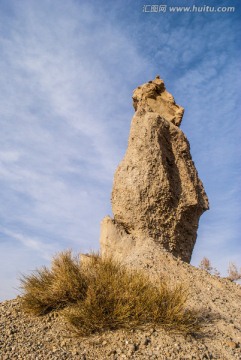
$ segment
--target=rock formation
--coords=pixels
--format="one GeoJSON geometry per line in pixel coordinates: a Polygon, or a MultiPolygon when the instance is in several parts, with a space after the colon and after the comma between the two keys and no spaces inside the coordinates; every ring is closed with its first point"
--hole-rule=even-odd
{"type": "Polygon", "coordinates": [[[145,242],[149,247],[154,242],[161,249],[165,249],[186,262],[190,262],[193,249],[196,239],[199,219],[203,212],[208,209],[208,199],[191,158],[189,142],[180,128],[184,109],[176,104],[172,95],[166,91],[164,83],[158,76],[154,80],[138,87],[133,94],[133,104],[135,111],[131,126],[127,151],[115,173],[112,194],[112,207],[114,219],[107,217],[102,221],[100,242],[102,255],[114,253],[124,256],[125,251],[131,251],[132,247],[142,246],[145,242]]]}

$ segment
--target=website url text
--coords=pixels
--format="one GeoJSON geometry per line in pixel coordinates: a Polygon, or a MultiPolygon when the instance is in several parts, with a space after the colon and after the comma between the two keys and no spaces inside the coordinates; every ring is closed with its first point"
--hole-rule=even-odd
{"type": "Polygon", "coordinates": [[[157,5],[144,5],[143,8],[143,12],[150,13],[158,13],[173,12],[180,13],[188,12],[192,13],[192,12],[196,13],[203,12],[209,13],[207,12],[213,13],[217,12],[218,13],[226,13],[235,12],[235,7],[231,7],[231,6],[227,7],[221,6],[216,7],[214,6],[206,6],[208,5],[198,6],[195,5],[191,6],[177,6],[157,5]]]}

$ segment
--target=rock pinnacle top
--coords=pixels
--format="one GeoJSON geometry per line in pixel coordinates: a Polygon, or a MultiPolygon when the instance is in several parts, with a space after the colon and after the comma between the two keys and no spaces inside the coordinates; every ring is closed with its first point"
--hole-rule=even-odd
{"type": "Polygon", "coordinates": [[[157,75],[155,79],[136,88],[133,93],[133,104],[135,111],[140,111],[153,112],[158,114],[175,125],[180,126],[184,112],[184,108],[176,104],[174,99],[172,95],[166,90],[165,85],[163,80],[157,75]]]}

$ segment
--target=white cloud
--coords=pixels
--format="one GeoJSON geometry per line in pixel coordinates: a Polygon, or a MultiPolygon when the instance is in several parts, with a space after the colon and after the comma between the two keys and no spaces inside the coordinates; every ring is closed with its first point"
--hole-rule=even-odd
{"type": "Polygon", "coordinates": [[[50,255],[49,257],[50,252],[53,252],[56,247],[56,245],[52,244],[47,244],[42,241],[42,240],[35,237],[28,237],[18,232],[11,231],[7,229],[0,227],[0,232],[4,235],[17,241],[23,244],[25,247],[35,251],[41,253],[42,257],[48,260],[50,260],[50,255]]]}
{"type": "MultiPolygon", "coordinates": [[[[2,140],[0,154],[1,187],[0,192],[2,201],[1,216],[2,227],[1,248],[5,246],[6,236],[9,247],[17,242],[17,251],[21,254],[25,251],[31,252],[37,263],[50,257],[53,251],[71,247],[78,251],[87,251],[98,246],[100,220],[110,209],[109,203],[113,173],[120,158],[121,149],[119,135],[128,132],[129,120],[132,112],[130,94],[127,95],[128,80],[123,84],[123,78],[133,74],[131,81],[143,70],[144,63],[132,43],[121,31],[100,19],[91,5],[84,5],[73,2],[53,4],[48,1],[40,2],[28,2],[28,6],[13,5],[15,17],[1,17],[10,30],[2,35],[0,41],[3,51],[3,55],[0,61],[1,83],[4,90],[1,94],[0,123],[2,140]]],[[[9,267],[13,276],[13,266],[9,263],[9,267]]]]}

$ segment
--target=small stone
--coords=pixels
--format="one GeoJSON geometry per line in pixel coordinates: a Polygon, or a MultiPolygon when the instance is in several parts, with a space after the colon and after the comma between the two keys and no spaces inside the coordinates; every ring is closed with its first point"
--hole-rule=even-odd
{"type": "Polygon", "coordinates": [[[117,348],[116,351],[117,354],[121,354],[122,352],[123,351],[119,348],[117,348]]]}
{"type": "Polygon", "coordinates": [[[72,351],[72,355],[79,355],[79,353],[77,349],[73,349],[72,351]]]}
{"type": "Polygon", "coordinates": [[[131,344],[129,350],[131,354],[132,352],[132,354],[138,350],[139,346],[138,345],[134,343],[135,344],[131,344]]]}
{"type": "Polygon", "coordinates": [[[126,359],[128,357],[124,354],[121,354],[120,357],[120,359],[126,359]]]}
{"type": "Polygon", "coordinates": [[[108,354],[108,356],[114,355],[118,352],[114,349],[112,349],[108,354]]]}
{"type": "Polygon", "coordinates": [[[235,342],[231,340],[229,340],[225,342],[225,345],[233,349],[237,348],[238,346],[239,345],[235,342]]]}
{"type": "Polygon", "coordinates": [[[151,339],[149,337],[145,337],[143,344],[146,346],[151,343],[151,339]]]}

